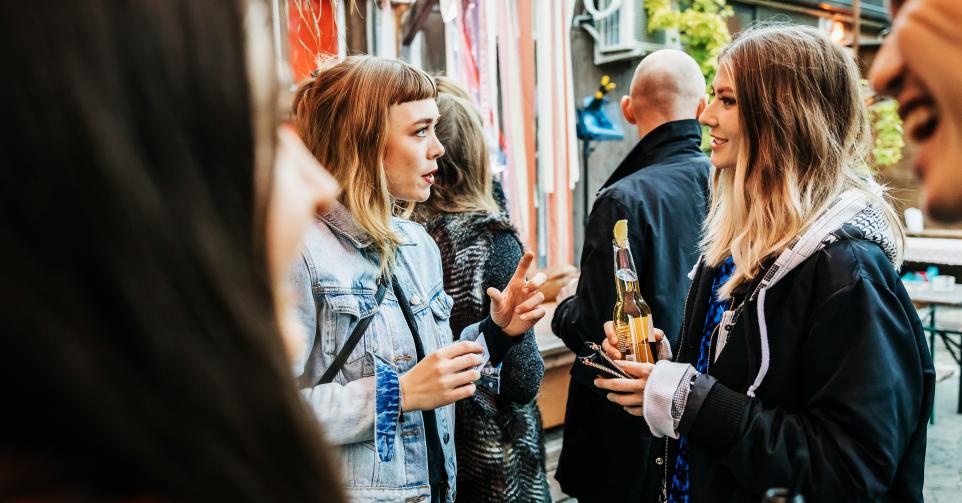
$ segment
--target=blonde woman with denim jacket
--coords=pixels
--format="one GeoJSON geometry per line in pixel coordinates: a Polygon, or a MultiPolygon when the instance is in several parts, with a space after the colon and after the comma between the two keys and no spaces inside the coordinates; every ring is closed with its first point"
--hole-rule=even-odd
{"type": "Polygon", "coordinates": [[[320,217],[305,241],[301,260],[292,275],[302,297],[300,314],[309,338],[297,367],[306,399],[323,426],[330,442],[341,447],[343,476],[349,493],[355,501],[453,501],[456,493],[456,466],[454,450],[454,402],[473,395],[482,372],[497,377],[497,365],[511,346],[544,315],[543,296],[535,290],[543,280],[542,274],[527,282],[524,275],[534,256],[526,253],[505,290],[489,289],[491,316],[465,328],[455,344],[449,324],[452,300],[444,291],[440,251],[422,226],[407,220],[415,203],[428,199],[443,148],[433,131],[438,118],[436,83],[426,74],[400,61],[356,55],[321,69],[298,90],[294,102],[294,122],[306,145],[343,186],[338,205],[320,217]],[[319,383],[361,319],[373,315],[370,323],[331,383],[319,383]],[[377,302],[378,281],[386,285],[383,301],[377,302]]]}

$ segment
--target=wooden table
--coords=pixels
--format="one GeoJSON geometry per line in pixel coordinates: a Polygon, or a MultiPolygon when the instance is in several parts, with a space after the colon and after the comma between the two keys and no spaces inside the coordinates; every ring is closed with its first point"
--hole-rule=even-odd
{"type": "MultiPolygon", "coordinates": [[[[930,333],[930,349],[934,357],[936,346],[936,335],[941,339],[944,345],[959,366],[960,376],[962,376],[962,330],[938,326],[936,320],[937,311],[939,307],[962,307],[962,286],[956,285],[950,291],[933,291],[929,288],[921,288],[925,283],[920,284],[916,282],[903,282],[914,304],[921,308],[927,307],[928,311],[923,320],[923,329],[930,333]]],[[[959,392],[959,398],[957,408],[957,413],[962,414],[962,377],[960,377],[959,392]]]]}

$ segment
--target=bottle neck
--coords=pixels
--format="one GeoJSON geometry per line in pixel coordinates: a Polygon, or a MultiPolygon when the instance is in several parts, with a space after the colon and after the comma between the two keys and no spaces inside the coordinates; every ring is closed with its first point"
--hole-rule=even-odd
{"type": "MultiPolygon", "coordinates": [[[[620,246],[616,243],[613,243],[614,259],[614,267],[615,271],[628,270],[635,273],[635,267],[630,248],[626,242],[625,246],[620,246]]],[[[637,274],[633,274],[636,278],[637,274]]]]}
{"type": "Polygon", "coordinates": [[[629,246],[620,246],[616,243],[613,244],[614,258],[614,267],[617,291],[620,297],[624,297],[626,294],[637,291],[638,288],[637,275],[629,246]]]}

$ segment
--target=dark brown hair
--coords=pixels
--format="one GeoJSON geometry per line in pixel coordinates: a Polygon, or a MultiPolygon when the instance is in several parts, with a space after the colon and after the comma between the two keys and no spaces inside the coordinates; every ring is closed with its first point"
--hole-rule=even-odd
{"type": "Polygon", "coordinates": [[[0,500],[56,493],[62,500],[94,500],[142,496],[173,501],[342,501],[340,484],[316,425],[295,387],[279,330],[263,237],[257,234],[267,216],[256,209],[255,160],[255,117],[247,69],[244,21],[249,4],[267,8],[266,2],[230,0],[17,2],[4,4],[0,18],[0,56],[13,71],[0,73],[0,89],[9,105],[0,140],[4,168],[0,174],[0,258],[7,268],[0,276],[0,397],[0,464],[19,468],[17,474],[0,468],[0,500]]]}

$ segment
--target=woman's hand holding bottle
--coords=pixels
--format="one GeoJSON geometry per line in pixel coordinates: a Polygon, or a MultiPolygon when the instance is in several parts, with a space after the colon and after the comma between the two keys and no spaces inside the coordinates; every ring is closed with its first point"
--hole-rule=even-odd
{"type": "MultiPolygon", "coordinates": [[[[633,362],[622,360],[623,356],[618,349],[618,338],[613,324],[610,320],[604,326],[606,336],[602,343],[603,350],[626,372],[634,379],[607,379],[599,378],[594,381],[596,387],[612,391],[606,397],[611,401],[620,405],[630,414],[643,417],[644,392],[648,378],[655,365],[648,363],[633,362]]],[[[660,348],[668,345],[664,337],[664,332],[659,329],[654,328],[655,338],[660,348]]],[[[658,350],[659,355],[665,354],[664,350],[658,350]]]]}

